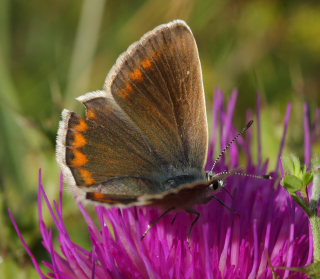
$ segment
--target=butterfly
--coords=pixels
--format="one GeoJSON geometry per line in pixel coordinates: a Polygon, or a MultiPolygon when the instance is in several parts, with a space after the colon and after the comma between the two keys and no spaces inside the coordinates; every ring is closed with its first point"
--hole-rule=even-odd
{"type": "Polygon", "coordinates": [[[183,20],[177,20],[159,26],[147,33],[138,41],[134,43],[119,57],[106,78],[103,90],[88,93],[77,98],[86,108],[86,113],[84,118],[68,110],[63,110],[57,138],[57,159],[68,182],[76,192],[78,197],[110,207],[153,206],[161,208],[164,212],[149,228],[169,212],[182,209],[196,216],[189,230],[189,236],[193,226],[200,216],[199,212],[194,209],[194,205],[209,202],[217,191],[224,186],[224,180],[230,173],[215,174],[205,171],[208,147],[208,128],[203,84],[200,60],[195,39],[188,25],[183,20]]]}

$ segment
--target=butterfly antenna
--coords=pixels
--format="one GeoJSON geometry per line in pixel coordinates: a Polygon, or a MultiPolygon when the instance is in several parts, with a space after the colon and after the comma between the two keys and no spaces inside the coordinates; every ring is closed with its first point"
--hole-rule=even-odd
{"type": "Polygon", "coordinates": [[[232,173],[232,175],[236,175],[248,177],[254,178],[261,179],[271,180],[273,178],[269,175],[257,175],[244,173],[238,172],[234,172],[236,173],[232,173]]]}
{"type": "Polygon", "coordinates": [[[220,176],[226,176],[237,175],[249,177],[261,179],[265,179],[270,180],[272,179],[272,176],[268,174],[260,174],[262,175],[256,174],[252,174],[243,172],[227,171],[222,171],[222,172],[215,173],[213,177],[215,176],[219,177],[220,176]]]}
{"type": "Polygon", "coordinates": [[[240,136],[244,134],[250,127],[253,123],[253,120],[250,120],[244,128],[230,141],[228,143],[223,149],[215,160],[214,159],[213,165],[210,171],[211,174],[214,168],[217,163],[218,162],[219,162],[221,158],[224,154],[231,146],[239,137],[240,136]]]}
{"type": "Polygon", "coordinates": [[[265,175],[258,175],[245,173],[241,172],[229,171],[223,171],[213,175],[216,176],[222,176],[220,175],[226,176],[237,175],[241,176],[254,178],[258,179],[262,179],[271,180],[272,178],[272,176],[267,174],[265,175]]]}

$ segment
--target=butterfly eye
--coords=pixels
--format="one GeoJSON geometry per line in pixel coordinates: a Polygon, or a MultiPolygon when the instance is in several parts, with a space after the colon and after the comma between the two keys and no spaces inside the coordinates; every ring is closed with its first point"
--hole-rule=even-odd
{"type": "Polygon", "coordinates": [[[220,185],[219,180],[215,181],[209,186],[211,186],[213,190],[217,190],[218,189],[220,185]]]}
{"type": "Polygon", "coordinates": [[[210,186],[212,189],[213,190],[217,190],[223,187],[224,187],[224,181],[222,180],[217,180],[213,182],[210,186]]]}

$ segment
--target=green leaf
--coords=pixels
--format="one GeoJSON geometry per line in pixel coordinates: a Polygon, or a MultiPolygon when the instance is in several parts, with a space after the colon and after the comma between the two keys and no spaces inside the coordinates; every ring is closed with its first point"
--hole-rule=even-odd
{"type": "Polygon", "coordinates": [[[282,163],[282,165],[284,169],[285,174],[293,174],[294,172],[294,166],[292,161],[291,156],[290,156],[285,155],[281,157],[282,163]]]}
{"type": "Polygon", "coordinates": [[[306,186],[312,182],[313,178],[313,173],[311,172],[305,172],[304,174],[303,172],[302,182],[303,180],[303,185],[306,186]]]}
{"type": "Polygon", "coordinates": [[[295,271],[298,272],[303,273],[309,275],[311,279],[314,279],[319,278],[320,272],[320,262],[309,265],[300,267],[274,267],[274,269],[278,269],[295,271]]]}
{"type": "Polygon", "coordinates": [[[300,161],[298,157],[292,154],[291,157],[290,155],[292,161],[294,170],[293,174],[299,177],[300,177],[301,173],[301,166],[300,161]]]}
{"type": "Polygon", "coordinates": [[[305,164],[302,168],[301,172],[304,173],[307,171],[307,168],[305,164]]]}
{"type": "Polygon", "coordinates": [[[294,175],[288,175],[284,177],[282,184],[290,193],[294,193],[301,190],[303,186],[303,183],[301,179],[294,175]]]}
{"type": "Polygon", "coordinates": [[[301,164],[299,158],[293,154],[292,154],[288,156],[282,156],[282,163],[285,173],[286,174],[290,174],[300,177],[302,176],[302,172],[304,172],[306,168],[305,165],[302,169],[301,164]]]}

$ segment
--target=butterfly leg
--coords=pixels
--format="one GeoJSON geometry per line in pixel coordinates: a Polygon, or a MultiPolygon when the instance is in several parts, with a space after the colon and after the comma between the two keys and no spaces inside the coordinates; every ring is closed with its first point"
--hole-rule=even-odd
{"type": "Polygon", "coordinates": [[[186,209],[185,211],[191,214],[196,215],[195,219],[192,222],[188,232],[187,241],[189,247],[191,250],[190,239],[191,233],[194,226],[200,217],[200,212],[199,212],[194,209],[186,209]]]}
{"type": "Polygon", "coordinates": [[[177,212],[171,222],[171,226],[172,225],[174,224],[178,213],[177,212]]]}
{"type": "Polygon", "coordinates": [[[159,216],[156,220],[149,224],[147,229],[144,233],[141,238],[142,241],[153,226],[154,227],[164,216],[165,216],[173,210],[176,208],[172,207],[168,209],[159,216]]]}
{"type": "Polygon", "coordinates": [[[234,210],[230,207],[225,204],[222,200],[217,197],[213,195],[209,197],[212,199],[214,199],[224,207],[231,211],[233,214],[239,215],[239,213],[234,210]]]}

